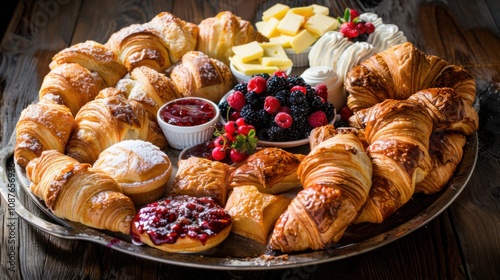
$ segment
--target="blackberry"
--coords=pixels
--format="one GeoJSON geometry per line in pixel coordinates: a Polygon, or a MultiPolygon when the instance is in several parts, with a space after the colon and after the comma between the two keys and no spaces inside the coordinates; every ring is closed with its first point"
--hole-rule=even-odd
{"type": "Polygon", "coordinates": [[[310,101],[310,106],[312,111],[316,111],[321,110],[324,102],[323,102],[322,98],[318,96],[314,96],[310,101]]]}
{"type": "Polygon", "coordinates": [[[287,79],[283,77],[279,76],[271,76],[267,81],[267,92],[271,94],[274,93],[279,92],[279,91],[288,89],[288,86],[287,79]]]}
{"type": "Polygon", "coordinates": [[[277,142],[282,142],[287,141],[287,135],[286,130],[276,125],[272,126],[266,131],[265,139],[270,141],[277,142]]]}
{"type": "Polygon", "coordinates": [[[305,118],[310,112],[310,109],[309,104],[305,103],[301,103],[303,104],[292,104],[290,107],[292,117],[298,116],[299,117],[301,116],[305,118]]]}
{"type": "Polygon", "coordinates": [[[260,128],[268,127],[270,125],[273,120],[273,116],[263,109],[261,109],[257,111],[257,115],[258,121],[257,125],[254,125],[257,129],[260,128]]]}
{"type": "Polygon", "coordinates": [[[266,81],[267,80],[272,76],[270,74],[266,73],[258,73],[260,74],[256,74],[251,77],[259,76],[263,77],[266,81]]]}
{"type": "Polygon", "coordinates": [[[312,101],[317,95],[316,90],[313,88],[311,88],[307,89],[306,87],[306,97],[308,101],[308,102],[312,102],[312,101]]]}
{"type": "Polygon", "coordinates": [[[290,93],[289,100],[290,104],[293,105],[299,105],[303,104],[307,102],[307,99],[303,92],[298,90],[290,93]]]}
{"type": "Polygon", "coordinates": [[[349,127],[349,125],[347,121],[341,119],[339,120],[334,123],[334,127],[336,128],[343,127],[349,127]]]}
{"type": "Polygon", "coordinates": [[[247,92],[247,83],[242,83],[244,82],[236,84],[233,88],[233,90],[242,92],[244,94],[248,93],[247,92]]]}
{"type": "Polygon", "coordinates": [[[288,106],[290,105],[289,100],[289,94],[288,90],[281,90],[277,92],[272,95],[277,98],[280,102],[282,106],[288,106]]]}
{"type": "Polygon", "coordinates": [[[329,102],[324,102],[322,106],[321,110],[326,114],[328,122],[331,122],[333,119],[335,115],[335,108],[333,104],[329,102]]]}
{"type": "Polygon", "coordinates": [[[259,123],[259,119],[257,111],[253,109],[251,105],[250,104],[246,104],[241,110],[240,112],[240,116],[244,118],[247,124],[250,124],[254,126],[256,128],[259,123]]]}
{"type": "Polygon", "coordinates": [[[220,103],[219,102],[218,107],[220,111],[220,115],[224,118],[223,119],[227,121],[228,116],[229,116],[231,111],[232,111],[227,101],[225,101],[220,103]]]}
{"type": "Polygon", "coordinates": [[[287,79],[289,89],[290,88],[292,88],[294,86],[303,86],[307,89],[306,85],[308,85],[304,80],[302,77],[295,75],[290,75],[287,79]]]}
{"type": "Polygon", "coordinates": [[[249,104],[255,108],[258,108],[263,106],[263,103],[264,101],[262,97],[263,94],[257,94],[253,91],[250,91],[245,94],[245,98],[246,104],[249,104]]]}

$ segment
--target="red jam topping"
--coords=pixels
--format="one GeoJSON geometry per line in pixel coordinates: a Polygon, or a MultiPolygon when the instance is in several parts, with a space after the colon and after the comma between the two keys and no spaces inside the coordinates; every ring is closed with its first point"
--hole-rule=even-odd
{"type": "MultiPolygon", "coordinates": [[[[231,224],[231,218],[229,214],[210,197],[203,197],[199,198],[186,195],[181,195],[170,197],[151,203],[139,210],[133,221],[133,224],[140,234],[147,232],[153,243],[159,245],[165,243],[172,244],[176,243],[177,239],[187,237],[194,239],[199,239],[202,244],[205,244],[209,236],[216,235],[231,224]]],[[[133,233],[133,241],[140,242],[140,238],[133,233]]]]}
{"type": "Polygon", "coordinates": [[[213,119],[216,115],[216,111],[214,107],[209,103],[203,100],[191,98],[181,99],[173,102],[169,104],[162,109],[160,113],[161,118],[167,123],[178,126],[194,126],[203,124],[208,122],[213,119]]]}

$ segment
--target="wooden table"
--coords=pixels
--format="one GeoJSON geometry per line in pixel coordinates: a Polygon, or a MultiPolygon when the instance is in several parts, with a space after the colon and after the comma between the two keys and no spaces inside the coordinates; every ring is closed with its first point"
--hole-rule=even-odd
{"type": "MultiPolygon", "coordinates": [[[[340,15],[346,6],[379,14],[385,22],[397,24],[411,42],[427,53],[437,55],[452,63],[460,65],[472,73],[477,80],[477,92],[481,102],[478,158],[475,170],[463,192],[448,209],[424,227],[390,244],[363,254],[325,264],[278,270],[250,271],[228,271],[199,269],[158,263],[124,254],[90,242],[61,239],[35,229],[9,211],[7,202],[1,201],[0,222],[0,279],[130,279],[134,278],[189,279],[271,279],[411,279],[494,279],[500,276],[500,48],[499,31],[484,0],[464,0],[448,1],[416,0],[399,1],[389,0],[353,1],[316,1],[331,8],[331,14],[340,15]]],[[[14,2],[2,8],[5,22],[0,61],[0,95],[1,99],[0,148],[6,147],[21,111],[37,98],[42,79],[49,71],[48,64],[55,53],[66,47],[89,39],[104,43],[114,31],[131,24],[146,22],[161,11],[169,11],[182,19],[196,23],[223,10],[229,10],[247,20],[258,21],[263,10],[275,1],[197,1],[193,0],[175,1],[147,1],[89,0],[81,1],[43,0],[14,2]]],[[[21,202],[32,212],[41,213],[25,196],[21,202]]],[[[291,6],[307,5],[315,1],[286,1],[291,6]]]]}

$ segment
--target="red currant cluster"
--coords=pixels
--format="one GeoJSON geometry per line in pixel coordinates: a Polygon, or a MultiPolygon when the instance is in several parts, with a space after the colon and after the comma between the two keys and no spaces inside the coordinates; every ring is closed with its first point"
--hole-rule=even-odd
{"type": "Polygon", "coordinates": [[[343,18],[337,18],[341,24],[339,31],[347,38],[352,39],[360,38],[359,42],[360,41],[366,41],[368,35],[375,31],[375,26],[370,22],[364,22],[359,19],[359,12],[353,9],[346,8],[343,18]]]}
{"type": "Polygon", "coordinates": [[[246,123],[244,118],[239,118],[235,121],[228,121],[224,126],[222,130],[218,130],[213,134],[217,137],[213,140],[214,146],[211,153],[214,160],[221,161],[225,159],[229,156],[232,162],[238,163],[243,161],[250,155],[256,151],[258,139],[256,136],[256,132],[254,127],[246,123]]]}

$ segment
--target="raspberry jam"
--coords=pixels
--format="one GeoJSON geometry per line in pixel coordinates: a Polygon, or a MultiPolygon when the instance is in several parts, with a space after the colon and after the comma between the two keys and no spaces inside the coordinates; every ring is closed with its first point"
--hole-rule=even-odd
{"type": "MultiPolygon", "coordinates": [[[[229,214],[210,197],[203,197],[199,198],[186,195],[181,195],[170,197],[151,203],[139,210],[132,223],[140,234],[147,232],[152,242],[156,245],[160,245],[165,243],[172,244],[176,243],[177,239],[187,237],[194,239],[199,239],[202,244],[205,244],[209,236],[216,235],[231,224],[231,218],[229,214]]],[[[133,241],[141,244],[139,236],[132,234],[133,241]]]]}
{"type": "Polygon", "coordinates": [[[206,123],[215,118],[216,114],[216,110],[211,104],[204,100],[192,98],[186,98],[184,99],[180,99],[169,104],[162,108],[160,115],[163,121],[169,124],[179,126],[195,126],[200,125],[206,123]]]}

